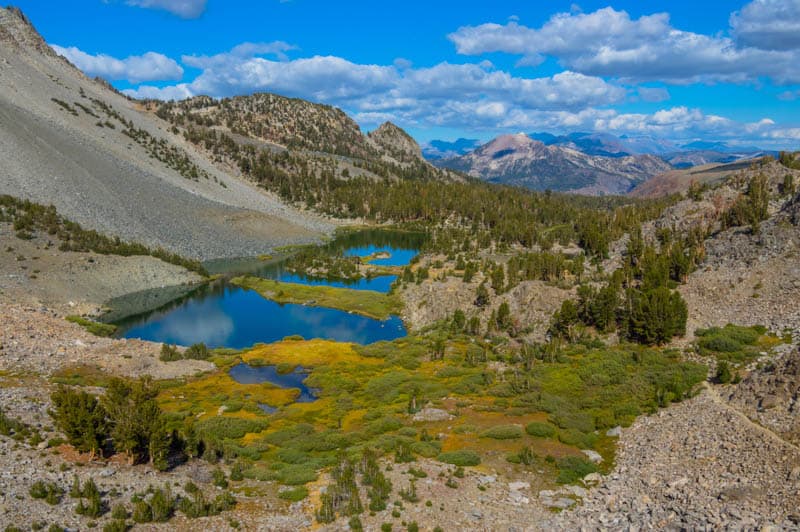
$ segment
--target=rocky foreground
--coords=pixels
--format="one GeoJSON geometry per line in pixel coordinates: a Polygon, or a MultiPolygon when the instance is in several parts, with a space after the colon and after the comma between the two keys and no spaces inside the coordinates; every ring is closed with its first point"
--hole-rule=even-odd
{"type": "Polygon", "coordinates": [[[706,389],[697,397],[666,409],[650,417],[641,418],[623,432],[619,445],[616,466],[574,511],[564,513],[548,524],[568,529],[642,530],[647,529],[698,530],[733,529],[737,530],[800,529],[800,449],[753,422],[719,398],[716,390],[706,389]]]}
{"type": "MultiPolygon", "coordinates": [[[[437,473],[444,465],[422,460],[414,466],[428,471],[428,478],[418,483],[420,503],[407,509],[405,515],[416,520],[422,531],[434,528],[478,530],[540,530],[745,529],[800,529],[800,449],[749,419],[724,398],[732,387],[706,387],[696,397],[639,420],[621,433],[616,463],[609,476],[588,478],[585,486],[571,487],[555,494],[531,489],[535,479],[504,478],[488,468],[471,468],[456,490],[446,486],[437,473]],[[548,508],[554,501],[567,508],[558,514],[548,508]]],[[[130,375],[150,374],[162,379],[207,369],[202,362],[188,361],[166,364],[158,361],[155,343],[94,338],[49,309],[18,306],[7,302],[0,306],[0,373],[0,401],[8,414],[40,428],[46,439],[54,436],[48,414],[50,383],[37,375],[49,375],[80,360],[119,374],[130,375]]],[[[189,479],[213,493],[210,464],[194,461],[166,474],[156,474],[146,465],[131,467],[113,461],[89,463],[65,450],[36,449],[0,436],[0,526],[56,522],[76,530],[85,524],[75,516],[71,498],[54,507],[25,496],[35,480],[56,480],[67,487],[74,473],[93,478],[104,492],[119,493],[115,500],[127,501],[134,492],[167,482],[179,488],[189,479]]],[[[234,521],[244,530],[297,530],[313,528],[313,498],[301,504],[275,503],[275,496],[240,496],[237,508],[220,516],[191,521],[180,518],[162,526],[166,529],[187,529],[202,526],[215,530],[229,529],[234,521]]],[[[361,519],[369,530],[378,530],[382,522],[391,521],[387,513],[361,519]]],[[[396,466],[390,476],[397,487],[406,482],[402,467],[396,466]]],[[[261,482],[258,488],[274,494],[279,486],[261,482]]],[[[800,355],[796,349],[785,356],[797,359],[800,355]]]]}

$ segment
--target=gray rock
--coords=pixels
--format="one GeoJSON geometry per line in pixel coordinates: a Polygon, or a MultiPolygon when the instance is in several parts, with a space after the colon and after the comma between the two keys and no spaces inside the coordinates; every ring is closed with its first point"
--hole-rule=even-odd
{"type": "Polygon", "coordinates": [[[415,414],[412,419],[416,422],[424,422],[447,421],[453,419],[453,416],[446,411],[441,409],[426,407],[415,414]]]}
{"type": "Polygon", "coordinates": [[[591,450],[581,450],[581,452],[585,454],[589,459],[591,461],[594,463],[602,463],[603,459],[601,455],[595,451],[591,450]]]}

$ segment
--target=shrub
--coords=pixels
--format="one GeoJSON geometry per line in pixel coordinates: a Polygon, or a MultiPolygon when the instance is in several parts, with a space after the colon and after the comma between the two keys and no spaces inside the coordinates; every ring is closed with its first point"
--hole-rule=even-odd
{"type": "Polygon", "coordinates": [[[164,343],[162,345],[159,357],[161,361],[168,362],[175,361],[183,359],[183,354],[178,350],[177,346],[171,345],[164,343]]]}
{"type": "Polygon", "coordinates": [[[571,456],[559,459],[556,463],[559,473],[556,481],[563,484],[572,483],[577,481],[583,478],[587,475],[596,472],[597,468],[594,463],[584,458],[576,456],[571,456]]]}
{"type": "Polygon", "coordinates": [[[571,445],[583,449],[592,448],[597,440],[597,436],[591,433],[585,433],[575,429],[567,429],[565,430],[559,431],[558,436],[559,441],[568,445],[571,445]]]}
{"type": "Polygon", "coordinates": [[[115,519],[125,520],[128,516],[128,512],[124,505],[120,503],[114,506],[112,510],[112,518],[115,519]]]}
{"type": "Polygon", "coordinates": [[[427,458],[432,458],[437,456],[441,451],[441,442],[427,442],[420,441],[414,442],[411,446],[411,451],[420,456],[427,458]]]}
{"type": "Polygon", "coordinates": [[[545,422],[532,422],[525,426],[526,431],[529,435],[537,437],[546,438],[551,437],[555,435],[556,429],[553,425],[545,422]]]}
{"type": "Polygon", "coordinates": [[[207,347],[204,343],[196,343],[185,350],[184,355],[184,359],[201,360],[207,360],[210,356],[210,352],[207,347]]]}
{"type": "Polygon", "coordinates": [[[124,520],[115,519],[103,525],[103,532],[127,532],[130,528],[124,520]]]}
{"type": "Polygon", "coordinates": [[[142,500],[135,502],[132,518],[136,523],[148,523],[153,521],[152,509],[148,503],[142,500]]]}
{"type": "Polygon", "coordinates": [[[308,483],[316,480],[318,475],[314,468],[306,465],[295,465],[286,465],[275,471],[274,475],[274,479],[285,485],[299,485],[308,483]]]}
{"type": "Polygon", "coordinates": [[[216,416],[201,421],[196,424],[195,428],[202,437],[219,441],[226,439],[237,439],[241,438],[248,433],[255,433],[260,432],[266,428],[268,423],[262,420],[252,420],[239,418],[220,416],[216,416]]]}
{"type": "Polygon", "coordinates": [[[37,499],[44,499],[49,505],[57,505],[60,501],[64,491],[58,484],[51,482],[46,483],[42,480],[37,481],[30,487],[29,492],[32,498],[37,499]]]}
{"type": "Polygon", "coordinates": [[[553,420],[561,429],[573,429],[585,432],[590,432],[595,430],[595,421],[593,416],[588,412],[564,410],[565,411],[556,411],[553,415],[553,420]]]}
{"type": "Polygon", "coordinates": [[[308,489],[304,486],[298,486],[294,488],[281,491],[278,494],[279,498],[292,502],[296,502],[300,501],[304,499],[308,496],[308,489]]]}
{"type": "Polygon", "coordinates": [[[452,451],[439,454],[438,459],[441,462],[459,466],[475,466],[481,463],[480,457],[476,452],[469,450],[458,450],[456,451],[452,451]]]}
{"type": "Polygon", "coordinates": [[[716,373],[716,380],[721,384],[726,384],[731,382],[732,378],[730,367],[727,361],[722,360],[718,363],[716,373]]]}
{"type": "Polygon", "coordinates": [[[213,485],[224,489],[228,487],[228,482],[224,473],[220,468],[215,468],[212,473],[213,481],[213,485]]]}
{"type": "Polygon", "coordinates": [[[509,425],[498,425],[481,432],[480,437],[485,438],[497,439],[501,440],[522,438],[523,434],[523,429],[517,425],[507,424],[509,425]]]}

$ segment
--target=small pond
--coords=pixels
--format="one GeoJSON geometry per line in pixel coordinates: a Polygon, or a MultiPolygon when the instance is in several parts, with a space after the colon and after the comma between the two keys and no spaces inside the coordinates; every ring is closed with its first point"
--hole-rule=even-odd
{"type": "Polygon", "coordinates": [[[300,390],[300,394],[296,401],[302,403],[314,402],[317,398],[314,390],[306,386],[304,382],[308,375],[307,371],[301,367],[294,368],[293,371],[286,373],[281,373],[277,371],[277,367],[273,365],[263,366],[252,366],[244,363],[240,363],[230,369],[229,374],[235,381],[241,384],[257,384],[268,382],[282,388],[295,388],[300,390]]]}

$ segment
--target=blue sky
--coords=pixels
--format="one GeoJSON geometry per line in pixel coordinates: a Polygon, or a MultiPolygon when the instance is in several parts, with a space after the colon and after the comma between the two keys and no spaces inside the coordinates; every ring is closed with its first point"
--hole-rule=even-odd
{"type": "Polygon", "coordinates": [[[133,96],[169,99],[204,94],[220,97],[267,91],[341,106],[367,130],[388,119],[409,130],[419,141],[465,137],[487,139],[501,133],[524,131],[597,131],[633,135],[648,135],[677,140],[716,140],[778,148],[800,148],[800,0],[613,2],[506,1],[456,2],[407,0],[403,2],[288,0],[74,0],[70,2],[16,1],[51,45],[90,75],[100,75],[133,96]]]}

